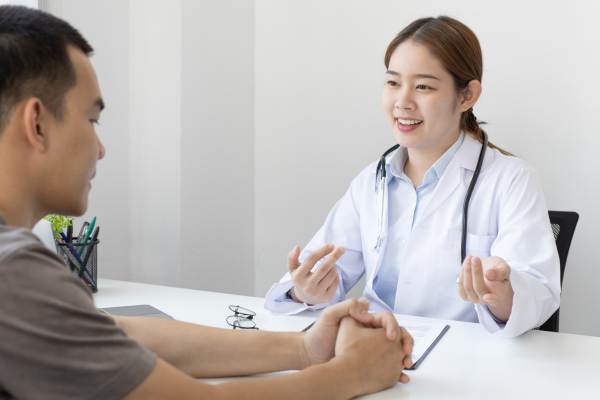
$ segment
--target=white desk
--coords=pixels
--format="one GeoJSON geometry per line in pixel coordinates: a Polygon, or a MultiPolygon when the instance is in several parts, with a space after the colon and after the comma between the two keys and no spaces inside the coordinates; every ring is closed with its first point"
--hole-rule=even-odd
{"type": "MultiPolygon", "coordinates": [[[[412,381],[406,385],[399,384],[388,390],[364,397],[370,399],[398,399],[413,398],[421,400],[456,399],[541,399],[545,400],[600,399],[600,338],[577,335],[531,331],[517,338],[496,338],[489,335],[477,324],[406,316],[401,317],[406,320],[439,322],[449,324],[451,328],[417,369],[408,373],[412,381]]],[[[230,328],[224,320],[231,314],[228,305],[239,305],[257,312],[255,320],[259,329],[275,331],[300,331],[316,319],[318,313],[304,312],[294,316],[274,316],[262,308],[263,299],[259,298],[100,279],[98,293],[94,295],[96,307],[105,307],[150,304],[178,320],[222,328],[230,328]]],[[[233,378],[203,380],[210,383],[221,383],[233,378]]]]}

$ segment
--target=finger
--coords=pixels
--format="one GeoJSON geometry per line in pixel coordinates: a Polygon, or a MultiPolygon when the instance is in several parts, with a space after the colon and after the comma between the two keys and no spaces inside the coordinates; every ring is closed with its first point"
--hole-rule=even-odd
{"type": "Polygon", "coordinates": [[[414,346],[414,340],[410,334],[404,327],[400,327],[400,332],[402,343],[402,348],[403,352],[408,356],[406,357],[410,360],[410,364],[411,364],[409,368],[412,367],[412,361],[410,357],[412,353],[414,346]]]}
{"type": "Polygon", "coordinates": [[[483,298],[486,300],[487,304],[494,307],[500,305],[502,301],[504,296],[489,294],[488,294],[483,298]]]}
{"type": "Polygon", "coordinates": [[[319,319],[323,319],[323,323],[330,325],[339,325],[340,322],[344,317],[351,316],[356,320],[362,323],[370,323],[373,317],[368,311],[369,303],[355,299],[348,299],[344,301],[328,307],[324,310],[319,319]]]}
{"type": "Polygon", "coordinates": [[[504,291],[503,293],[491,294],[486,295],[486,300],[488,304],[489,305],[494,307],[499,306],[501,305],[504,300],[505,296],[506,298],[506,294],[504,291]]]}
{"type": "Polygon", "coordinates": [[[373,319],[370,324],[372,328],[381,328],[385,329],[388,340],[393,341],[398,337],[398,333],[400,329],[396,319],[391,312],[379,312],[373,314],[373,319]]]}
{"type": "Polygon", "coordinates": [[[335,277],[333,281],[329,287],[327,289],[324,295],[325,301],[326,302],[332,301],[334,297],[338,287],[339,287],[340,281],[339,275],[336,273],[335,277]]]}
{"type": "Polygon", "coordinates": [[[287,259],[287,267],[290,274],[295,270],[301,265],[298,260],[299,254],[300,254],[300,250],[299,246],[295,246],[288,254],[287,259]]]}
{"type": "Polygon", "coordinates": [[[360,322],[364,324],[370,324],[375,316],[368,312],[370,305],[369,299],[365,297],[362,297],[357,300],[358,307],[350,307],[350,315],[360,322]]]}
{"type": "Polygon", "coordinates": [[[490,292],[486,285],[484,279],[484,275],[481,260],[477,257],[473,257],[471,264],[471,270],[473,278],[473,284],[474,290],[478,298],[478,302],[482,302],[485,303],[484,296],[490,292]]]}
{"type": "Polygon", "coordinates": [[[509,279],[511,270],[507,263],[503,262],[493,268],[489,269],[486,273],[486,278],[490,281],[494,281],[498,282],[509,279]]]}
{"type": "Polygon", "coordinates": [[[332,269],[335,269],[335,264],[343,254],[345,251],[344,247],[340,246],[331,253],[319,266],[316,271],[314,271],[310,277],[313,284],[318,285],[332,269]]]}
{"type": "Polygon", "coordinates": [[[407,374],[401,373],[401,375],[399,379],[399,383],[400,382],[405,384],[410,382],[410,379],[407,374]]]}
{"type": "Polygon", "coordinates": [[[465,267],[464,272],[464,276],[463,287],[467,295],[468,301],[475,303],[478,303],[478,298],[476,293],[473,287],[473,280],[471,270],[471,257],[469,261],[465,267]]]}
{"type": "Polygon", "coordinates": [[[317,290],[324,293],[332,284],[338,274],[337,268],[335,264],[329,271],[323,278],[316,286],[317,290]]]}
{"type": "Polygon", "coordinates": [[[411,356],[407,355],[407,357],[406,355],[403,361],[403,364],[406,369],[408,369],[412,368],[414,364],[411,356]]]}
{"type": "Polygon", "coordinates": [[[471,256],[467,256],[465,259],[461,268],[458,280],[458,288],[457,288],[459,295],[463,301],[468,301],[468,297],[464,289],[463,283],[464,281],[464,271],[466,267],[467,263],[471,256]]]}
{"type": "Polygon", "coordinates": [[[317,262],[330,253],[334,250],[334,246],[332,244],[328,244],[311,253],[301,264],[297,269],[295,273],[303,277],[307,277],[310,274],[311,270],[317,262]]]}

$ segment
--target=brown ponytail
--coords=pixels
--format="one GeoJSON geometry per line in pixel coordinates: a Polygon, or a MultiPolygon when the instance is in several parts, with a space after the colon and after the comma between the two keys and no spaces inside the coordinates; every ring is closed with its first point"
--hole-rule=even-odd
{"type": "MultiPolygon", "coordinates": [[[[386,52],[384,62],[387,69],[391,58],[394,51],[399,45],[408,40],[424,45],[438,58],[453,77],[456,89],[458,94],[466,89],[470,81],[475,80],[482,81],[483,65],[481,47],[475,34],[464,24],[452,18],[445,16],[440,16],[436,18],[429,17],[415,20],[398,34],[389,45],[386,52]]],[[[483,143],[483,135],[480,126],[486,123],[475,118],[472,107],[461,115],[460,128],[478,141],[483,143]]],[[[512,156],[513,155],[489,142],[488,147],[499,150],[503,154],[512,156]]]]}

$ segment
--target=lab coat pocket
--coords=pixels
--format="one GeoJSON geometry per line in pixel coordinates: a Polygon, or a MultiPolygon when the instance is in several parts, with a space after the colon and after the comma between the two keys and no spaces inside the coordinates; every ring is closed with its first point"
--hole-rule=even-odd
{"type": "MultiPolygon", "coordinates": [[[[449,230],[446,236],[442,253],[438,266],[436,281],[436,286],[442,295],[454,298],[460,299],[457,288],[457,280],[459,276],[461,267],[461,245],[462,231],[449,230]]],[[[497,235],[485,236],[467,234],[466,254],[478,257],[482,259],[490,256],[490,251],[493,243],[497,235]]]]}

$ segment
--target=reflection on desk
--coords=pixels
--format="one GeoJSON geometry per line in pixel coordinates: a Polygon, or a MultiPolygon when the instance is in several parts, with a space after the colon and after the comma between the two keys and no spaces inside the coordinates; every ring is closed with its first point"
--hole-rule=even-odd
{"type": "MultiPolygon", "coordinates": [[[[421,400],[460,399],[542,399],[546,400],[585,399],[600,398],[600,338],[568,334],[532,331],[516,338],[498,338],[490,336],[478,324],[401,315],[397,318],[404,321],[441,323],[451,325],[450,329],[423,362],[416,371],[408,371],[411,381],[408,385],[399,384],[385,391],[362,397],[360,399],[394,399],[413,398],[421,400]]],[[[228,306],[232,304],[243,306],[257,312],[255,320],[262,330],[281,331],[300,331],[316,319],[318,313],[306,311],[294,316],[274,316],[262,308],[264,299],[260,298],[134,283],[99,278],[99,291],[94,296],[96,307],[110,307],[140,304],[150,304],[170,315],[177,320],[228,329],[225,319],[229,314],[228,306]]],[[[239,378],[203,379],[203,381],[216,384],[239,378]]],[[[294,372],[280,372],[269,376],[294,372]]]]}

